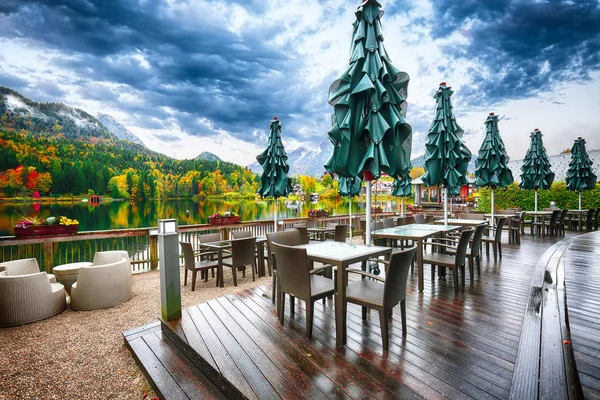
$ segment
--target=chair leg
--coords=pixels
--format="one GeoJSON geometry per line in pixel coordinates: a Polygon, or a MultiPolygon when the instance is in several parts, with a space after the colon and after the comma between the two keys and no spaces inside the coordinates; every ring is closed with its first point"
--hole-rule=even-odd
{"type": "Polygon", "coordinates": [[[285,293],[280,290],[278,292],[279,313],[280,324],[282,325],[284,324],[285,304],[285,293]]]}
{"type": "Polygon", "coordinates": [[[184,275],[184,286],[187,286],[187,284],[188,270],[189,269],[185,268],[184,275]]]}
{"type": "Polygon", "coordinates": [[[313,320],[314,302],[312,301],[307,301],[306,304],[306,326],[307,336],[310,340],[312,338],[313,320]]]}
{"type": "Polygon", "coordinates": [[[493,243],[492,248],[493,246],[493,250],[494,262],[498,261],[497,260],[497,244],[495,243],[493,243]]]}
{"type": "Polygon", "coordinates": [[[362,307],[362,319],[365,320],[366,320],[367,316],[367,307],[363,306],[362,307]]]}
{"type": "Polygon", "coordinates": [[[253,265],[251,266],[252,270],[252,280],[255,281],[255,271],[257,267],[257,264],[255,260],[253,260],[253,265]]]}
{"type": "MultiPolygon", "coordinates": [[[[217,269],[217,274],[216,283],[216,287],[219,287],[222,282],[222,272],[218,267],[217,269]]],[[[212,274],[214,277],[214,269],[215,268],[211,269],[212,274]]],[[[206,271],[206,277],[208,277],[208,271],[206,271]]]]}
{"type": "Polygon", "coordinates": [[[295,313],[295,296],[289,295],[290,301],[290,319],[295,313]]]}
{"type": "Polygon", "coordinates": [[[499,242],[497,243],[498,249],[499,258],[502,259],[502,247],[501,242],[499,242]]]}
{"type": "Polygon", "coordinates": [[[276,276],[274,273],[272,276],[272,301],[275,305],[276,297],[277,281],[276,276]]]}
{"type": "Polygon", "coordinates": [[[470,256],[468,258],[469,271],[470,275],[470,281],[473,282],[474,276],[474,257],[470,256]]]}
{"type": "Polygon", "coordinates": [[[461,268],[462,275],[461,276],[462,280],[462,284],[463,288],[465,288],[466,274],[466,269],[464,263],[461,268]]]}
{"type": "Polygon", "coordinates": [[[407,331],[406,314],[406,305],[405,300],[402,300],[400,303],[401,311],[402,331],[402,335],[405,336],[407,335],[407,331]]]}
{"type": "Polygon", "coordinates": [[[196,278],[197,272],[195,269],[192,273],[192,291],[195,291],[196,278]]]}
{"type": "Polygon", "coordinates": [[[477,268],[478,276],[480,276],[481,275],[480,270],[481,272],[481,257],[479,254],[477,257],[477,268]]]}
{"type": "Polygon", "coordinates": [[[490,257],[489,256],[489,244],[488,242],[484,243],[486,244],[486,256],[490,257]]]}
{"type": "Polygon", "coordinates": [[[433,263],[431,266],[431,276],[432,284],[435,280],[435,266],[433,263]]]}
{"type": "Polygon", "coordinates": [[[384,351],[388,351],[389,347],[388,326],[389,322],[388,323],[387,310],[381,309],[380,308],[379,312],[381,331],[382,340],[382,344],[384,351]]]}
{"type": "Polygon", "coordinates": [[[457,267],[455,270],[454,268],[453,274],[452,272],[454,284],[455,294],[458,294],[459,290],[459,286],[458,288],[459,282],[458,277],[459,271],[457,267]]]}
{"type": "Polygon", "coordinates": [[[232,271],[234,286],[237,286],[237,267],[232,267],[231,269],[232,271]]]}

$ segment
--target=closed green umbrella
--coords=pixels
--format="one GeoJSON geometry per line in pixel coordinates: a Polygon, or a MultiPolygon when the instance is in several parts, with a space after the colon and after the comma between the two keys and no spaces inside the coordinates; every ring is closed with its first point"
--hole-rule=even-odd
{"type": "Polygon", "coordinates": [[[328,133],[330,139],[334,146],[333,154],[325,165],[326,170],[341,177],[361,177],[366,181],[367,203],[367,226],[366,241],[370,244],[371,206],[371,179],[378,179],[383,171],[396,179],[401,179],[410,169],[410,157],[412,128],[405,119],[407,90],[409,79],[408,75],[393,66],[384,48],[381,21],[383,14],[380,3],[375,0],[367,0],[358,8],[353,28],[349,66],[337,80],[332,83],[329,90],[329,102],[334,108],[332,119],[333,126],[328,133]]]}
{"type": "Polygon", "coordinates": [[[263,198],[270,197],[274,198],[274,230],[277,231],[277,197],[285,197],[292,191],[291,179],[288,175],[289,169],[288,158],[281,140],[281,124],[276,116],[270,123],[270,134],[267,148],[260,154],[256,158],[258,162],[263,168],[263,172],[261,176],[261,185],[257,193],[263,198]]]}
{"type": "Polygon", "coordinates": [[[538,189],[548,190],[553,182],[555,175],[550,169],[550,163],[542,139],[542,133],[537,127],[530,135],[531,143],[523,161],[520,186],[522,189],[535,190],[535,212],[537,210],[538,189]]]}
{"type": "Polygon", "coordinates": [[[489,115],[485,123],[486,127],[486,136],[480,148],[478,157],[475,163],[475,175],[476,177],[475,186],[491,188],[491,202],[492,226],[494,223],[494,192],[495,188],[502,188],[514,182],[512,172],[508,166],[509,158],[506,152],[505,146],[499,133],[498,124],[498,117],[492,111],[489,115]]]}
{"type": "Polygon", "coordinates": [[[425,158],[425,174],[421,177],[427,187],[442,185],[444,189],[444,222],[447,226],[447,210],[448,194],[455,196],[459,194],[461,186],[468,183],[466,176],[468,165],[471,159],[471,153],[462,140],[463,130],[457,123],[452,110],[451,96],[454,92],[442,81],[435,95],[436,103],[435,116],[429,130],[427,138],[425,158]]]}
{"type": "Polygon", "coordinates": [[[568,190],[579,192],[579,210],[582,210],[581,201],[581,192],[585,190],[591,190],[595,187],[597,178],[592,169],[592,161],[590,160],[585,147],[585,140],[581,137],[577,137],[571,150],[571,159],[566,176],[566,186],[568,190]]]}
{"type": "Polygon", "coordinates": [[[352,215],[352,197],[360,195],[360,191],[362,182],[360,178],[356,177],[340,177],[338,180],[338,191],[339,195],[344,197],[348,197],[349,203],[349,213],[350,235],[350,241],[352,241],[353,232],[352,215]]]}
{"type": "Polygon", "coordinates": [[[394,179],[393,187],[392,191],[392,195],[396,196],[401,197],[401,216],[404,217],[404,198],[412,195],[411,185],[412,179],[410,174],[405,174],[401,179],[394,179]]]}

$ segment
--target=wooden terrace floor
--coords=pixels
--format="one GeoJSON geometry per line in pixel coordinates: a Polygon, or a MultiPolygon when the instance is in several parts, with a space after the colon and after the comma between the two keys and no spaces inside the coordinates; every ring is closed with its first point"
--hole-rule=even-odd
{"type": "MultiPolygon", "coordinates": [[[[348,304],[348,340],[345,348],[336,349],[333,301],[315,303],[313,340],[305,338],[304,302],[297,301],[295,316],[290,319],[288,305],[284,325],[279,324],[271,298],[271,286],[262,286],[185,309],[182,319],[161,329],[157,324],[123,333],[127,344],[160,395],[166,398],[230,397],[235,398],[437,398],[467,399],[508,398],[532,273],[537,262],[549,246],[563,238],[535,238],[525,234],[520,246],[503,244],[503,259],[496,264],[491,257],[483,256],[481,276],[471,282],[467,274],[466,288],[455,296],[451,276],[432,282],[429,267],[425,266],[425,290],[418,294],[416,273],[409,277],[407,293],[407,337],[402,338],[399,307],[395,313],[391,328],[389,353],[382,350],[378,316],[374,311],[363,323],[359,306],[348,304]]],[[[579,336],[573,334],[574,344],[581,338],[592,340],[592,321],[587,309],[600,310],[600,294],[596,291],[593,296],[583,293],[578,301],[569,299],[569,305],[580,311],[570,311],[571,318],[581,315],[580,321],[571,324],[582,328],[579,336]]],[[[592,353],[598,356],[598,338],[578,358],[590,362],[580,372],[592,375],[598,372],[598,363],[593,364],[592,353]]],[[[586,276],[581,275],[581,285],[591,285],[586,276]]]]}

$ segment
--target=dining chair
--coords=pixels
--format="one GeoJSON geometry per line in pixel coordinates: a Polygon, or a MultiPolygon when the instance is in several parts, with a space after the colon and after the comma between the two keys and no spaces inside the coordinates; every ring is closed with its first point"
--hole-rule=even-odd
{"type": "MultiPolygon", "coordinates": [[[[216,286],[219,286],[220,282],[220,278],[222,275],[218,261],[206,259],[206,257],[202,257],[216,252],[213,252],[195,253],[190,242],[180,242],[184,260],[184,265],[185,269],[184,274],[184,286],[187,286],[188,271],[191,271],[192,275],[192,291],[195,291],[195,287],[197,274],[198,271],[205,271],[217,269],[217,273],[216,286]],[[200,257],[200,259],[196,261],[196,257],[200,257]]],[[[208,280],[208,273],[203,274],[205,282],[208,280]]]]}
{"type": "Polygon", "coordinates": [[[458,294],[459,286],[458,274],[462,271],[462,283],[464,288],[465,282],[465,262],[467,249],[470,239],[473,234],[473,229],[468,229],[462,231],[456,246],[449,244],[443,240],[434,240],[429,243],[435,248],[443,248],[451,250],[454,250],[454,254],[450,254],[437,252],[427,253],[423,255],[423,264],[431,264],[431,278],[433,283],[435,277],[435,266],[447,268],[453,270],[453,278],[455,294],[458,294]]]}
{"type": "Polygon", "coordinates": [[[498,219],[497,225],[494,227],[488,227],[486,228],[492,231],[492,235],[486,235],[482,237],[482,243],[486,243],[486,255],[489,256],[489,245],[491,244],[493,249],[494,261],[498,261],[497,260],[498,255],[502,259],[502,251],[501,244],[502,230],[508,218],[504,217],[498,219]]]}
{"type": "Polygon", "coordinates": [[[294,299],[297,298],[305,301],[306,305],[306,332],[309,339],[312,337],[314,302],[334,295],[335,289],[333,280],[316,274],[316,273],[328,268],[333,268],[329,265],[311,270],[307,255],[306,249],[288,246],[272,242],[271,245],[277,263],[279,286],[278,307],[280,323],[284,324],[285,304],[285,296],[287,293],[290,297],[290,319],[294,314],[294,299]]]}
{"type": "Polygon", "coordinates": [[[426,219],[425,215],[421,214],[414,214],[414,220],[416,224],[424,224],[426,223],[426,219]]]}
{"type": "Polygon", "coordinates": [[[243,276],[245,276],[245,270],[246,266],[251,266],[252,272],[252,280],[255,281],[255,274],[257,267],[255,255],[256,237],[251,237],[247,238],[237,239],[231,240],[231,252],[230,256],[222,261],[222,266],[231,268],[233,277],[234,286],[237,286],[237,270],[243,270],[243,276]]]}
{"type": "Polygon", "coordinates": [[[557,231],[557,235],[564,236],[565,234],[565,223],[568,213],[568,209],[564,209],[560,211],[559,217],[557,221],[556,229],[557,231]]]}
{"type": "Polygon", "coordinates": [[[396,226],[395,221],[396,220],[392,217],[388,218],[384,218],[379,221],[383,223],[383,227],[386,228],[392,228],[396,226]]]}
{"type": "Polygon", "coordinates": [[[234,239],[248,238],[254,236],[252,232],[249,230],[237,230],[231,232],[233,240],[234,239]]]}
{"type": "MultiPolygon", "coordinates": [[[[201,247],[203,243],[210,243],[217,242],[221,241],[221,232],[215,233],[203,234],[196,236],[199,243],[200,249],[199,251],[208,253],[210,253],[202,257],[207,257],[214,261],[218,257],[218,253],[216,252],[207,251],[206,248],[201,247]]],[[[204,278],[204,275],[209,271],[202,271],[200,276],[204,278]]],[[[214,270],[211,270],[212,277],[214,277],[214,270]]]]}
{"type": "Polygon", "coordinates": [[[279,232],[267,233],[267,248],[269,256],[268,261],[269,267],[272,273],[272,302],[275,303],[278,286],[277,283],[277,268],[276,261],[273,255],[272,243],[276,243],[290,246],[294,246],[302,244],[300,231],[295,229],[279,232]]]}
{"type": "Polygon", "coordinates": [[[362,305],[362,320],[366,319],[368,308],[377,310],[379,314],[383,350],[389,350],[389,319],[393,314],[392,310],[396,305],[400,304],[402,327],[402,335],[406,336],[407,332],[406,321],[406,290],[409,267],[416,254],[416,247],[406,250],[392,253],[388,260],[375,259],[371,261],[385,264],[385,279],[376,275],[357,269],[348,269],[347,273],[355,273],[372,279],[362,279],[349,284],[347,288],[345,302],[362,305]]]}
{"type": "MultiPolygon", "coordinates": [[[[469,266],[470,280],[473,281],[475,262],[477,266],[477,273],[480,277],[481,265],[481,248],[482,238],[485,231],[488,227],[484,225],[478,225],[475,229],[467,250],[465,255],[469,262],[469,266]]],[[[454,242],[456,246],[459,242],[459,238],[454,239],[449,239],[448,242],[454,242]]],[[[450,254],[455,254],[457,250],[453,249],[449,249],[446,251],[450,254]]]]}
{"type": "Polygon", "coordinates": [[[346,240],[348,233],[348,225],[343,224],[339,224],[335,226],[334,239],[334,241],[339,242],[346,242],[346,240]]]}

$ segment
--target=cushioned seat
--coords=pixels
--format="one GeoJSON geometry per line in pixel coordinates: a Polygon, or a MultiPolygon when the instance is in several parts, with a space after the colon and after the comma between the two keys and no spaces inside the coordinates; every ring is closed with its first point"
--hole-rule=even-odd
{"type": "Polygon", "coordinates": [[[59,283],[50,283],[48,276],[45,272],[39,272],[30,274],[18,275],[7,275],[6,270],[0,273],[0,327],[5,327],[21,325],[48,318],[65,310],[66,306],[66,298],[63,285],[59,283]]]}

